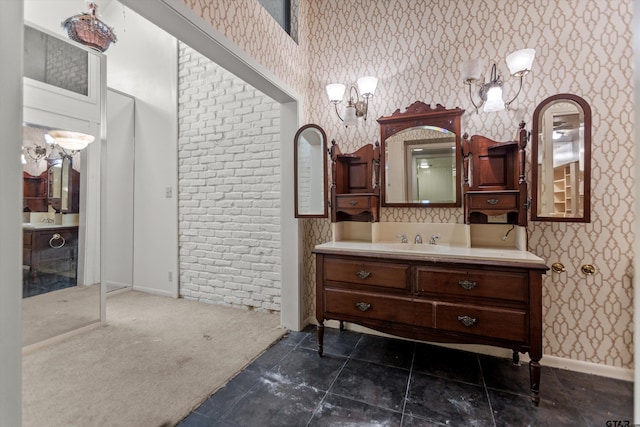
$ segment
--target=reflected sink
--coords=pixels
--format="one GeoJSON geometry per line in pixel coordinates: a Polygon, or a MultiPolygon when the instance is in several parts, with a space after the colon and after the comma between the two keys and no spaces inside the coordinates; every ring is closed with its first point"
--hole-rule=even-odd
{"type": "Polygon", "coordinates": [[[46,228],[53,228],[66,227],[66,225],[55,224],[51,223],[42,222],[38,223],[23,223],[23,228],[39,229],[46,228]]]}

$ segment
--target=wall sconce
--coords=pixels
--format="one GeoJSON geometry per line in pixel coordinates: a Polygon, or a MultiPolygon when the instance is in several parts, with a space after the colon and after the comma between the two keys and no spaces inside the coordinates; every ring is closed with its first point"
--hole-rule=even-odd
{"type": "Polygon", "coordinates": [[[477,112],[480,107],[484,104],[484,112],[491,112],[500,111],[505,109],[509,110],[510,105],[518,96],[522,90],[523,77],[531,71],[535,55],[535,49],[522,49],[512,53],[506,57],[506,60],[511,76],[519,78],[519,87],[514,97],[506,103],[503,99],[502,87],[503,83],[497,72],[496,64],[494,63],[491,70],[490,82],[484,82],[484,77],[480,83],[482,65],[479,59],[474,59],[464,62],[461,67],[463,80],[464,84],[469,87],[469,97],[477,112]],[[479,104],[474,103],[472,87],[474,83],[478,85],[478,92],[481,99],[479,104]]]}
{"type": "Polygon", "coordinates": [[[368,101],[374,94],[378,80],[376,77],[366,76],[358,79],[357,83],[362,99],[361,99],[357,89],[353,86],[350,87],[349,98],[344,113],[344,119],[339,113],[337,105],[342,101],[346,88],[345,84],[335,83],[327,85],[326,89],[330,102],[334,104],[335,110],[337,115],[344,123],[346,127],[353,126],[357,126],[358,122],[358,118],[362,117],[366,121],[368,109],[368,101]]]}

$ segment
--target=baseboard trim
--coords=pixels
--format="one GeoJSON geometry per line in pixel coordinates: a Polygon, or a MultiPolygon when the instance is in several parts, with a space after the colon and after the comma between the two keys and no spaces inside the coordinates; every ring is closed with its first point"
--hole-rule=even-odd
{"type": "Polygon", "coordinates": [[[22,355],[24,356],[46,347],[63,341],[69,338],[93,329],[97,328],[101,326],[101,321],[97,321],[92,323],[65,333],[60,334],[55,336],[23,347],[22,350],[22,355]]]}
{"type": "Polygon", "coordinates": [[[177,298],[174,292],[172,291],[166,291],[158,290],[153,288],[149,288],[137,286],[134,285],[132,290],[137,291],[148,293],[156,295],[174,298],[177,298]]]}
{"type": "MultiPolygon", "coordinates": [[[[544,355],[540,363],[544,366],[569,370],[588,374],[601,376],[633,382],[634,380],[634,370],[572,359],[563,358],[558,356],[544,355]]],[[[507,349],[483,345],[469,344],[431,343],[439,346],[463,350],[497,357],[508,358],[512,358],[512,351],[507,349]]],[[[395,338],[402,338],[396,336],[390,335],[355,324],[345,322],[345,329],[357,332],[380,336],[395,338]]],[[[339,328],[339,322],[334,320],[325,321],[325,326],[331,328],[339,328]]],[[[528,363],[530,359],[527,354],[521,354],[521,363],[528,363]]],[[[317,324],[316,319],[312,318],[307,319],[308,324],[317,324]]]]}

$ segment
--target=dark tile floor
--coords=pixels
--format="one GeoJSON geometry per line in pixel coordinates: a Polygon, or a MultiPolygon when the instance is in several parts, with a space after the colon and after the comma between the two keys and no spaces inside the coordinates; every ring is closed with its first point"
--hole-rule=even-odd
{"type": "Polygon", "coordinates": [[[25,298],[42,294],[57,290],[64,289],[69,287],[76,286],[77,282],[75,277],[69,277],[69,275],[43,272],[38,272],[34,277],[29,270],[23,270],[23,298],[25,298]]]}
{"type": "Polygon", "coordinates": [[[481,355],[429,345],[326,328],[324,357],[317,356],[315,328],[311,327],[302,332],[292,332],[273,346],[181,422],[179,427],[212,426],[288,426],[513,426],[606,426],[606,420],[627,420],[631,425],[633,416],[633,383],[547,367],[542,369],[540,406],[536,408],[530,402],[528,366],[514,366],[510,360],[481,355]]]}

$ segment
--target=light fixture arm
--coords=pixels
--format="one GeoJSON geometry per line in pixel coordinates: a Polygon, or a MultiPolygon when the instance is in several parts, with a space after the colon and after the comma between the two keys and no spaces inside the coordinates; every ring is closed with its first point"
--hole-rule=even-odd
{"type": "Polygon", "coordinates": [[[505,102],[505,108],[506,110],[510,110],[510,105],[519,95],[522,89],[523,84],[523,80],[524,74],[519,76],[519,85],[518,89],[516,93],[510,101],[505,102]]]}
{"type": "Polygon", "coordinates": [[[336,114],[341,121],[344,122],[344,120],[341,116],[337,107],[339,101],[331,101],[332,104],[334,104],[336,114]]]}
{"type": "Polygon", "coordinates": [[[472,82],[468,82],[470,83],[465,83],[468,85],[469,89],[469,97],[471,102],[475,109],[476,113],[477,114],[480,107],[484,104],[484,101],[481,97],[481,100],[479,104],[476,104],[473,98],[472,87],[472,82]]]}

